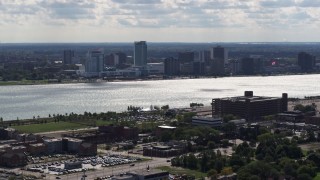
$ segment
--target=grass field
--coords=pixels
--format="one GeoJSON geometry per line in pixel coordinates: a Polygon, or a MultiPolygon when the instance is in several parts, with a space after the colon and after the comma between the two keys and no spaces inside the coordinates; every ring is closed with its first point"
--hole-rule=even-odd
{"type": "Polygon", "coordinates": [[[58,123],[52,122],[52,123],[38,124],[26,125],[18,126],[14,126],[12,127],[20,132],[25,133],[35,133],[46,132],[63,130],[76,129],[89,127],[81,124],[72,123],[68,122],[56,122],[58,123]]]}
{"type": "Polygon", "coordinates": [[[101,126],[113,124],[116,122],[114,121],[107,121],[101,120],[97,120],[95,121],[96,125],[95,123],[96,126],[101,126]]]}
{"type": "Polygon", "coordinates": [[[317,176],[312,179],[314,180],[320,180],[320,173],[317,173],[317,176]]]}
{"type": "Polygon", "coordinates": [[[185,174],[189,176],[195,176],[196,179],[199,179],[203,177],[203,178],[207,176],[207,175],[208,174],[204,173],[194,170],[187,169],[174,167],[165,166],[161,166],[161,167],[156,168],[164,171],[168,171],[170,174],[174,174],[181,175],[185,174]]]}

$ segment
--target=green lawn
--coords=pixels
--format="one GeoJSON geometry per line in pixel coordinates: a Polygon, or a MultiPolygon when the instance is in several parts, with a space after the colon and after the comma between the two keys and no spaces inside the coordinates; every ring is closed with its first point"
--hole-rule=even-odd
{"type": "Polygon", "coordinates": [[[320,180],[320,173],[317,173],[317,176],[312,179],[314,180],[320,180]]]}
{"type": "Polygon", "coordinates": [[[115,121],[111,121],[107,120],[109,121],[100,120],[96,120],[95,122],[96,124],[94,125],[98,126],[102,126],[106,125],[115,124],[115,121]]]}
{"type": "Polygon", "coordinates": [[[58,123],[52,122],[52,123],[36,124],[29,125],[15,126],[12,127],[20,132],[25,133],[35,133],[46,132],[63,130],[76,129],[89,127],[84,125],[68,122],[56,122],[58,123]]]}
{"type": "Polygon", "coordinates": [[[207,175],[208,174],[204,173],[194,170],[187,169],[183,168],[173,167],[165,166],[163,166],[156,168],[164,171],[168,171],[171,174],[183,175],[184,174],[191,176],[195,176],[196,179],[199,179],[203,177],[203,178],[207,176],[207,175]]]}

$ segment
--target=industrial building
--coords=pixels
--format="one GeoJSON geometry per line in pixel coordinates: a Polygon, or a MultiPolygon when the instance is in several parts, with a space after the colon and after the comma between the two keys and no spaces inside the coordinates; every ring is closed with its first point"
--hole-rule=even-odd
{"type": "Polygon", "coordinates": [[[244,96],[230,97],[218,99],[212,99],[212,113],[218,115],[222,116],[228,114],[232,114],[239,117],[247,119],[249,121],[255,120],[259,120],[260,117],[265,116],[272,115],[287,111],[288,107],[288,95],[285,93],[283,93],[281,98],[279,97],[274,97],[254,96],[252,91],[245,91],[244,96]]]}

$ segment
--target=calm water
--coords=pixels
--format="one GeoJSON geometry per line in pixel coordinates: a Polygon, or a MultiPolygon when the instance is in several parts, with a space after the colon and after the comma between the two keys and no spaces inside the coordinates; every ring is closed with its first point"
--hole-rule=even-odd
{"type": "Polygon", "coordinates": [[[172,107],[184,107],[189,106],[190,102],[204,103],[205,105],[209,105],[212,98],[242,95],[245,90],[253,90],[255,95],[270,96],[280,97],[282,92],[287,92],[290,97],[299,97],[320,95],[320,85],[319,81],[320,75],[296,75],[292,76],[249,77],[234,77],[210,79],[195,79],[173,80],[149,81],[125,82],[117,82],[90,84],[73,84],[51,85],[42,85],[32,86],[28,85],[18,86],[0,86],[0,114],[5,120],[31,118],[34,116],[44,117],[50,114],[65,113],[82,113],[85,111],[91,112],[122,111],[126,110],[129,105],[141,106],[147,108],[151,105],[164,105],[168,104],[172,107]]]}

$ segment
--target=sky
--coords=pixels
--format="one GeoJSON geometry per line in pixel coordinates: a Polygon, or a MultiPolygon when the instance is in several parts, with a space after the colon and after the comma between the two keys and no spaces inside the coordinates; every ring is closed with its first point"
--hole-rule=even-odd
{"type": "Polygon", "coordinates": [[[0,43],[31,42],[129,42],[141,40],[156,42],[320,42],[320,0],[0,0],[0,43]]]}

